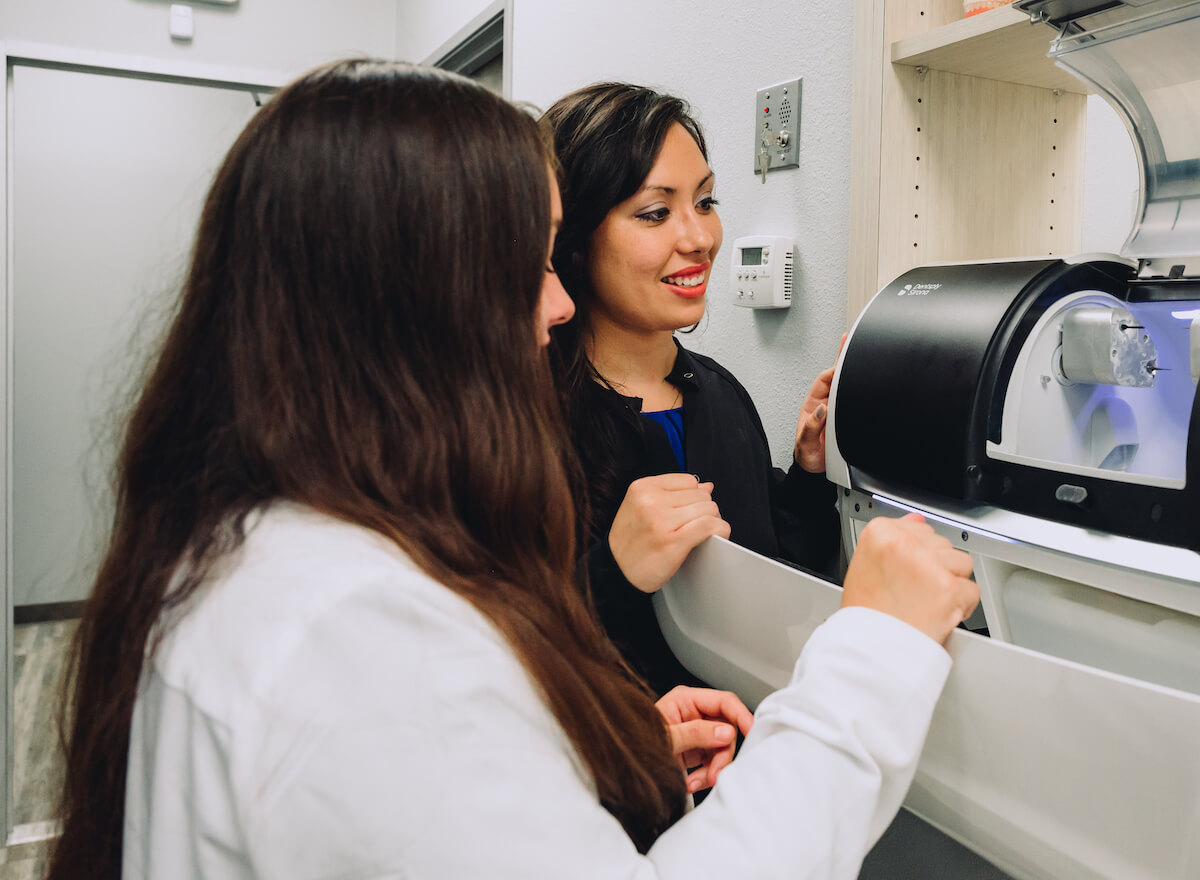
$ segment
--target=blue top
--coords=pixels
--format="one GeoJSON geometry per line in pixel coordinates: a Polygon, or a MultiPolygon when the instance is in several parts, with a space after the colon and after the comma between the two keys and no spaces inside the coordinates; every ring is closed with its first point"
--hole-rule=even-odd
{"type": "Polygon", "coordinates": [[[682,473],[686,470],[685,456],[683,445],[683,431],[682,406],[671,409],[646,413],[642,414],[661,425],[669,441],[682,473]]]}

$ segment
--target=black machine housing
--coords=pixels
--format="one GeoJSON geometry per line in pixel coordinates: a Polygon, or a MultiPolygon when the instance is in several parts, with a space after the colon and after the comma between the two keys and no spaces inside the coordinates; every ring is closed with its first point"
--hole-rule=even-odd
{"type": "Polygon", "coordinates": [[[1065,297],[1082,290],[1099,291],[1127,303],[1200,301],[1200,284],[1190,279],[1136,279],[1133,267],[1115,258],[1072,263],[1051,259],[918,267],[900,276],[880,292],[862,316],[847,345],[838,380],[835,427],[837,447],[848,465],[878,484],[973,504],[984,504],[1101,531],[1200,551],[1200,529],[1194,520],[1200,505],[1200,411],[1193,392],[1188,418],[1184,487],[1175,489],[998,460],[988,455],[987,444],[1003,440],[1003,414],[1017,357],[1042,315],[1065,297]]]}

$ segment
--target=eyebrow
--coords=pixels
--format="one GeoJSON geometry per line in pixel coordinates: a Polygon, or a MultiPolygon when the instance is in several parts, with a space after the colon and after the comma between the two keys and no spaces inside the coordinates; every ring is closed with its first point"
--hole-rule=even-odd
{"type": "MultiPolygon", "coordinates": [[[[659,191],[671,196],[676,193],[675,188],[663,186],[652,186],[642,187],[635,195],[651,191],[659,191]]],[[[703,186],[710,181],[714,179],[715,173],[711,171],[697,184],[697,189],[703,186]]]]}

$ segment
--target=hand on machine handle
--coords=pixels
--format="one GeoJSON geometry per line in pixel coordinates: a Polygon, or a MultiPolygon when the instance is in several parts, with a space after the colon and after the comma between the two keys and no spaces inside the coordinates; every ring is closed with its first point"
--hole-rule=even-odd
{"type": "Polygon", "coordinates": [[[668,726],[673,752],[678,755],[687,777],[687,790],[692,793],[714,785],[721,770],[733,760],[738,729],[744,735],[748,734],[753,723],[753,715],[734,693],[705,688],[677,686],[655,703],[668,726]]]}
{"type": "Polygon", "coordinates": [[[972,564],[967,554],[953,548],[947,539],[936,534],[919,514],[911,513],[900,519],[877,517],[867,524],[860,537],[845,578],[842,607],[865,606],[881,611],[908,623],[944,645],[955,627],[972,613],[979,600],[979,586],[971,580],[972,564]]]}
{"type": "MultiPolygon", "coordinates": [[[[806,471],[812,473],[823,473],[825,469],[825,455],[826,431],[829,397],[835,373],[835,366],[831,366],[820,373],[814,381],[799,412],[793,456],[797,464],[806,471]]],[[[839,354],[846,340],[848,334],[843,334],[839,346],[839,354]]]]}
{"type": "Polygon", "coordinates": [[[691,474],[673,473],[642,478],[631,483],[607,537],[615,560],[627,580],[640,590],[649,593],[657,591],[674,575],[691,550],[713,534],[728,538],[731,528],[720,516],[717,506],[711,497],[713,483],[701,483],[691,474]]]}

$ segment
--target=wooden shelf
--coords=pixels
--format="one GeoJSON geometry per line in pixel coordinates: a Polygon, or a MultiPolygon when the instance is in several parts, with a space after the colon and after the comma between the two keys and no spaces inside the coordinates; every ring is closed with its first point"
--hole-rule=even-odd
{"type": "Polygon", "coordinates": [[[1056,89],[1084,95],[1089,91],[1083,82],[1055,65],[1046,55],[1056,32],[1049,26],[1031,23],[1026,14],[1007,6],[956,21],[929,32],[891,44],[891,62],[1049,89],[1056,89]]]}

